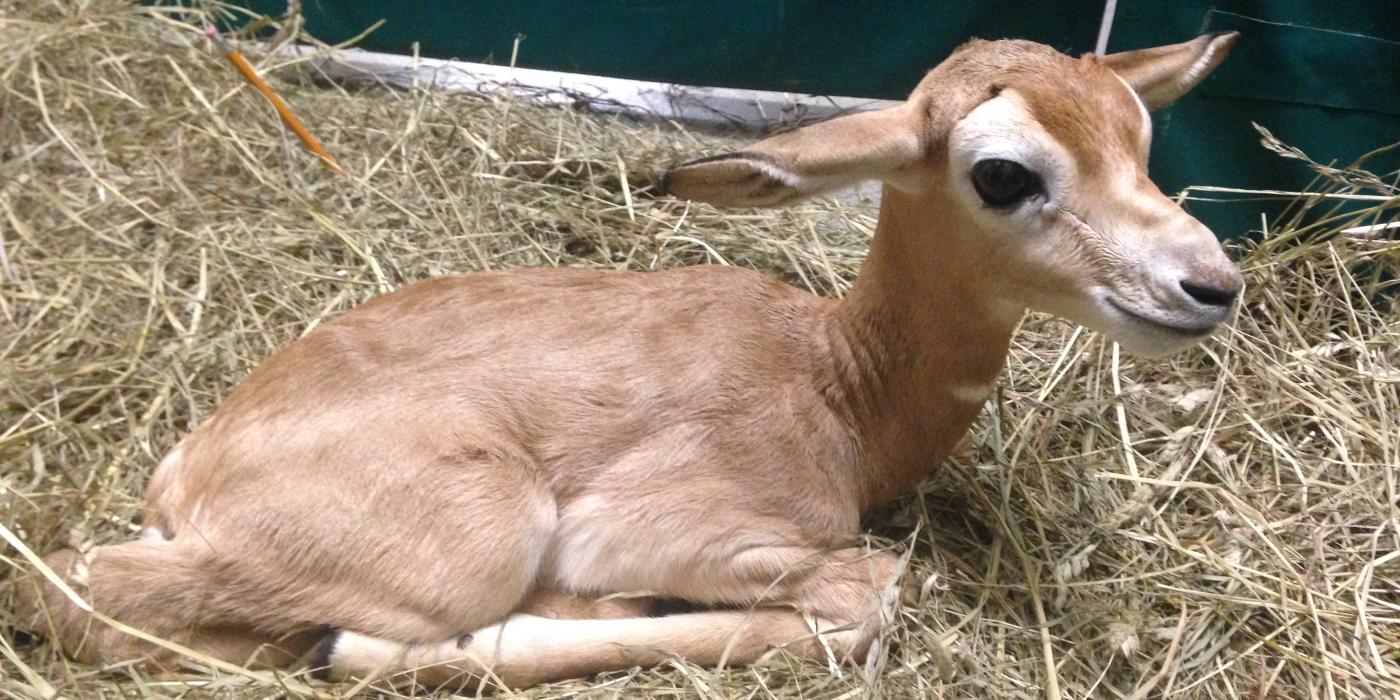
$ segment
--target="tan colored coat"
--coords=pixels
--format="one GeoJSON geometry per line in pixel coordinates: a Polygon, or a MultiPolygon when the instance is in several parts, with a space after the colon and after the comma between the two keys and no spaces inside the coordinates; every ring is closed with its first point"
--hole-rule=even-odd
{"type": "MultiPolygon", "coordinates": [[[[877,233],[865,269],[846,300],[821,299],[746,270],[704,266],[647,274],[522,269],[426,281],[378,298],[318,328],[263,363],[160,464],[149,486],[146,539],[47,559],[102,611],[137,628],[240,662],[260,650],[264,661],[287,664],[316,647],[314,662],[336,676],[414,670],[428,683],[483,676],[509,686],[663,661],[671,654],[701,664],[750,663],[776,647],[815,659],[864,656],[898,590],[898,558],[860,546],[861,513],[910,491],[955,447],[991,391],[1024,308],[1052,311],[1110,334],[1131,349],[1157,354],[1196,343],[1227,317],[1240,278],[1211,235],[1146,181],[1147,107],[1175,99],[1224,58],[1233,34],[1142,52],[1075,60],[1028,42],[971,42],[928,76],[906,103],[883,111],[845,117],[769,139],[739,153],[687,163],[671,172],[668,185],[677,195],[740,207],[780,204],[872,177],[886,181],[877,233]],[[691,611],[656,618],[653,599],[682,600],[691,611]]],[[[168,652],[91,622],[50,585],[25,585],[27,617],[79,659],[175,661],[168,652]]]]}

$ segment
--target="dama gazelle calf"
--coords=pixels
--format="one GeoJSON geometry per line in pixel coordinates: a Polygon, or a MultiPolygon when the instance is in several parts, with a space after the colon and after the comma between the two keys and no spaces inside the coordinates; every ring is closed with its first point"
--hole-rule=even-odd
{"type": "MultiPolygon", "coordinates": [[[[1167,104],[1200,81],[1224,58],[1236,37],[1226,33],[1171,46],[1077,60],[1027,41],[969,42],[927,75],[905,103],[780,134],[737,153],[693,161],[669,172],[668,187],[677,196],[728,206],[777,206],[867,179],[884,181],[878,228],[861,276],[843,301],[820,298],[743,269],[698,267],[651,273],[524,269],[431,280],[379,297],[304,336],[254,370],[217,411],[160,462],[147,492],[147,538],[86,552],[59,551],[46,560],[100,610],[137,628],[238,662],[261,650],[273,664],[317,658],[334,678],[413,670],[428,684],[478,677],[512,686],[680,659],[706,665],[751,663],[774,649],[813,659],[864,657],[898,588],[898,558],[858,545],[861,514],[912,490],[951,450],[973,421],[1004,363],[1013,330],[1026,308],[1052,312],[1102,332],[1136,352],[1157,356],[1198,343],[1228,318],[1242,279],[1211,233],[1148,182],[1149,110],[1167,104]],[[659,616],[646,600],[605,597],[630,591],[692,604],[687,612],[659,616]]],[[[43,578],[20,582],[26,619],[78,659],[176,661],[162,649],[93,621],[43,578]]]]}

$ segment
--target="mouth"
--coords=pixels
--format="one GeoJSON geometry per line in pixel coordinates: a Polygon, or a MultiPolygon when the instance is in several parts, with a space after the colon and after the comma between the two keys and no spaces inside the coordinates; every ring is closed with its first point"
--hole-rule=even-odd
{"type": "Polygon", "coordinates": [[[1161,332],[1184,338],[1200,338],[1210,334],[1216,329],[1216,324],[1211,324],[1200,326],[1184,326],[1171,324],[1153,319],[1131,310],[1121,304],[1111,297],[1103,297],[1108,305],[1123,315],[1134,321],[1161,332]]]}

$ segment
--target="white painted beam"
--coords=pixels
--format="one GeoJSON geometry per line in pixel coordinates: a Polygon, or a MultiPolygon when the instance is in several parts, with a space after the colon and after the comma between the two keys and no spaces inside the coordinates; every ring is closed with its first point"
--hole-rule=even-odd
{"type": "Polygon", "coordinates": [[[533,103],[571,106],[583,103],[593,110],[672,119],[687,123],[763,130],[817,121],[840,114],[882,108],[896,103],[885,100],[711,87],[692,86],[408,56],[348,49],[326,54],[312,47],[292,46],[282,50],[293,55],[312,56],[312,67],[332,79],[380,83],[400,88],[429,85],[448,91],[460,91],[484,95],[511,93],[533,103]]]}

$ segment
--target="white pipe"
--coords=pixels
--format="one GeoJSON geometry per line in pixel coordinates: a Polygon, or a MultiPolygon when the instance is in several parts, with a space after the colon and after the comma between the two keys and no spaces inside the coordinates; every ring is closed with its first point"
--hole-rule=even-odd
{"type": "Polygon", "coordinates": [[[1106,0],[1105,7],[1103,14],[1096,44],[1095,53],[1101,56],[1105,55],[1116,9],[1117,0],[1106,0]]]}

